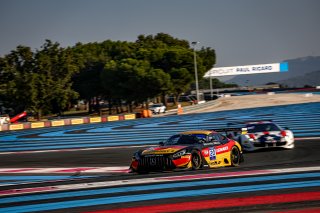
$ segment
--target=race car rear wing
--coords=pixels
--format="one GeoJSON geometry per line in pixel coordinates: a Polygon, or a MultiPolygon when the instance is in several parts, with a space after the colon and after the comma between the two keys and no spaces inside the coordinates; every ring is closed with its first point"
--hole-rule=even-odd
{"type": "Polygon", "coordinates": [[[269,122],[273,122],[273,120],[245,120],[243,121],[237,121],[229,122],[228,121],[227,126],[237,125],[246,124],[260,123],[269,122]]]}
{"type": "Polygon", "coordinates": [[[233,133],[237,133],[246,134],[248,133],[248,129],[245,127],[243,128],[228,128],[216,129],[212,129],[212,131],[219,132],[219,133],[223,132],[224,133],[227,135],[229,135],[227,134],[231,132],[233,133]]]}

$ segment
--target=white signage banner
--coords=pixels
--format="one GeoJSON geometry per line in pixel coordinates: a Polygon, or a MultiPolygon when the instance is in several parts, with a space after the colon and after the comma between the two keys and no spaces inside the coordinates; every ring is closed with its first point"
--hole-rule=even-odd
{"type": "Polygon", "coordinates": [[[284,62],[286,63],[277,63],[267,64],[253,65],[237,66],[227,67],[213,68],[206,72],[204,76],[205,78],[210,77],[215,77],[232,75],[253,74],[265,73],[280,72],[284,72],[288,71],[288,63],[284,62]]]}

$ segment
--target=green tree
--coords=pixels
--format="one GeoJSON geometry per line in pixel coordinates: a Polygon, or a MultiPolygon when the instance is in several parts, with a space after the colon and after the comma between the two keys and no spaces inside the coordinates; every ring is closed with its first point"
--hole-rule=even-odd
{"type": "MultiPolygon", "coordinates": [[[[166,95],[174,95],[178,98],[180,94],[187,92],[195,81],[194,74],[194,51],[187,40],[179,39],[164,33],[159,33],[155,35],[139,35],[136,42],[115,41],[107,40],[100,43],[95,42],[86,44],[78,43],[74,46],[69,48],[61,48],[59,44],[46,40],[43,46],[34,52],[28,47],[20,46],[14,51],[0,59],[0,96],[8,107],[13,107],[16,111],[29,109],[37,113],[39,117],[50,112],[58,113],[67,108],[70,103],[78,97],[89,102],[100,98],[107,99],[111,103],[116,103],[119,107],[125,100],[128,104],[144,102],[151,98],[162,96],[164,102],[166,95]]],[[[201,83],[202,75],[215,64],[215,50],[203,47],[199,50],[196,49],[198,77],[201,83]]]]}
{"type": "MultiPolygon", "coordinates": [[[[174,94],[177,101],[181,94],[187,92],[190,88],[191,84],[195,81],[194,66],[194,59],[193,50],[190,46],[188,41],[175,38],[167,34],[159,33],[154,36],[148,35],[150,36],[139,35],[136,43],[138,50],[137,57],[150,61],[151,66],[156,69],[160,69],[170,75],[171,82],[171,86],[167,88],[166,93],[174,94]]],[[[197,70],[200,81],[205,72],[215,64],[215,50],[208,48],[203,48],[199,51],[197,51],[197,70]]]]}
{"type": "MultiPolygon", "coordinates": [[[[84,44],[78,43],[72,49],[74,56],[79,68],[79,72],[74,75],[72,81],[73,79],[73,89],[79,93],[81,99],[85,100],[88,104],[90,114],[93,110],[92,107],[92,103],[94,99],[101,96],[102,90],[100,79],[100,74],[102,71],[106,62],[108,61],[108,52],[104,51],[101,44],[95,43],[84,44]]],[[[108,40],[104,43],[110,43],[108,40]]]]}
{"type": "Polygon", "coordinates": [[[15,113],[26,110],[35,112],[40,119],[43,113],[60,112],[67,107],[71,100],[77,97],[77,94],[71,88],[72,83],[71,78],[74,73],[77,72],[77,67],[74,63],[71,50],[60,48],[58,43],[53,43],[49,40],[46,41],[42,48],[34,53],[29,47],[19,46],[13,51],[0,60],[1,91],[6,107],[15,109],[15,113]]]}
{"type": "Polygon", "coordinates": [[[204,73],[211,69],[214,65],[216,62],[216,55],[215,50],[209,47],[205,48],[203,47],[198,51],[197,52],[197,56],[201,59],[204,70],[203,71],[204,73]]]}
{"type": "Polygon", "coordinates": [[[78,95],[72,88],[72,76],[78,71],[78,67],[75,63],[71,49],[64,49],[60,47],[59,43],[56,42],[54,43],[47,39],[42,48],[35,53],[35,69],[34,73],[36,74],[34,86],[33,91],[32,89],[35,98],[33,100],[32,110],[35,111],[39,119],[44,111],[45,114],[52,112],[61,114],[62,111],[66,109],[72,100],[76,99],[78,95]]]}
{"type": "MultiPolygon", "coordinates": [[[[161,58],[153,64],[154,66],[164,70],[165,72],[169,74],[172,82],[172,86],[170,91],[167,92],[172,93],[176,98],[174,100],[178,100],[180,95],[188,91],[191,85],[195,80],[194,75],[193,52],[190,48],[183,48],[175,46],[173,47],[169,47],[163,50],[163,54],[161,58]]],[[[201,59],[198,59],[198,71],[200,77],[203,72],[202,62],[201,59]]]]}
{"type": "Polygon", "coordinates": [[[125,101],[129,104],[131,111],[132,109],[132,102],[141,103],[160,94],[167,85],[169,81],[170,76],[159,69],[155,69],[151,68],[148,61],[139,60],[130,58],[117,61],[112,60],[107,63],[104,70],[101,75],[102,83],[104,90],[109,91],[110,97],[114,100],[118,100],[118,102],[125,101]]]}
{"type": "Polygon", "coordinates": [[[35,65],[34,57],[34,53],[32,52],[30,47],[22,46],[18,46],[15,51],[14,49],[11,53],[0,59],[0,91],[3,103],[6,108],[10,108],[14,110],[13,114],[14,113],[19,113],[31,107],[32,105],[32,100],[33,96],[32,91],[32,85],[34,81],[34,63],[35,65]]]}
{"type": "MultiPolygon", "coordinates": [[[[83,44],[79,43],[74,46],[73,49],[74,54],[78,62],[80,68],[80,72],[74,76],[74,88],[80,95],[80,97],[90,103],[96,102],[98,109],[99,105],[99,99],[101,98],[108,99],[110,108],[111,108],[112,98],[113,94],[110,94],[110,90],[107,90],[106,87],[102,87],[103,83],[101,81],[101,74],[106,64],[111,60],[119,60],[123,59],[130,58],[134,55],[133,47],[132,43],[126,42],[107,40],[101,43],[93,43],[83,44]]],[[[92,104],[89,104],[89,112],[92,112],[92,104]]]]}

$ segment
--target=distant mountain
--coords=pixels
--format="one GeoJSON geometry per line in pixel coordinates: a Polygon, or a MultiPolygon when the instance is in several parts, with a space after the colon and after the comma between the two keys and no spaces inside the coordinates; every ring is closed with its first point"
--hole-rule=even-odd
{"type": "Polygon", "coordinates": [[[308,73],[302,76],[295,77],[287,79],[287,80],[278,81],[275,83],[283,84],[281,85],[286,85],[290,87],[303,87],[306,85],[316,86],[320,86],[320,70],[318,71],[316,71],[308,73]]]}
{"type": "Polygon", "coordinates": [[[296,77],[300,77],[304,76],[308,73],[315,71],[320,70],[320,56],[308,56],[308,57],[286,60],[282,62],[288,62],[289,68],[289,72],[273,73],[257,74],[243,75],[235,76],[235,77],[231,79],[226,81],[226,83],[231,83],[233,82],[241,86],[254,85],[262,85],[266,84],[270,82],[276,82],[285,81],[296,77]]]}

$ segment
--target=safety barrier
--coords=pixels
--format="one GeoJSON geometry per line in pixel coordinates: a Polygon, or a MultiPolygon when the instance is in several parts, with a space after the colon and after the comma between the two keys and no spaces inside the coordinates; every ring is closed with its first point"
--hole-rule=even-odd
{"type": "MultiPolygon", "coordinates": [[[[96,117],[71,118],[66,119],[62,119],[43,121],[31,122],[12,124],[6,124],[0,125],[0,131],[20,130],[27,129],[36,128],[51,127],[55,127],[71,125],[87,124],[94,123],[112,122],[117,121],[126,120],[130,120],[138,118],[145,118],[156,117],[159,115],[152,115],[152,112],[149,110],[142,110],[141,113],[132,114],[116,115],[96,117]]],[[[172,110],[166,112],[166,115],[172,115],[177,114],[179,115],[191,113],[195,111],[216,105],[220,103],[216,100],[210,101],[200,104],[182,107],[172,110]]]]}
{"type": "Polygon", "coordinates": [[[109,122],[125,120],[131,120],[136,119],[136,114],[131,113],[133,114],[115,115],[111,116],[91,117],[73,118],[61,119],[44,121],[30,122],[19,123],[7,124],[0,125],[0,131],[10,131],[28,129],[40,128],[49,127],[54,127],[72,125],[87,124],[94,123],[109,122]]]}

